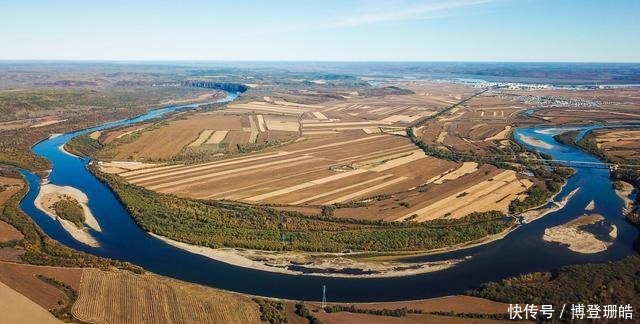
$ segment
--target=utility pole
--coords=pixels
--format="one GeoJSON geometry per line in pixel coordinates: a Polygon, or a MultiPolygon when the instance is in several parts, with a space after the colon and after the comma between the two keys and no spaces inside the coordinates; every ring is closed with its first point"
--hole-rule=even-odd
{"type": "Polygon", "coordinates": [[[326,285],[323,285],[322,290],[323,291],[322,306],[323,310],[326,306],[326,285]]]}

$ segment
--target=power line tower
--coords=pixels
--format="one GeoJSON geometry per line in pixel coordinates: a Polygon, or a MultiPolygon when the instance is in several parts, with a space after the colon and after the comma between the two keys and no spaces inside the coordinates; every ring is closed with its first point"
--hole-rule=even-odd
{"type": "Polygon", "coordinates": [[[322,290],[323,291],[322,306],[323,310],[326,306],[326,285],[323,285],[322,290]]]}

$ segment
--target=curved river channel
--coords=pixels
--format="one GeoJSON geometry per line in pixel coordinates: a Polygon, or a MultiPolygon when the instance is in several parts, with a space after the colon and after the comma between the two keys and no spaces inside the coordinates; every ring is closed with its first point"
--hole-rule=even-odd
{"type": "MultiPolygon", "coordinates": [[[[319,300],[322,296],[322,286],[326,284],[328,301],[347,302],[384,301],[419,299],[462,293],[465,289],[473,289],[484,283],[527,272],[553,270],[565,265],[617,260],[633,253],[632,244],[637,234],[636,229],[625,221],[622,211],[623,203],[613,190],[607,169],[578,169],[555,200],[559,201],[576,187],[582,187],[563,208],[529,224],[520,227],[502,239],[482,246],[418,258],[423,261],[467,257],[466,261],[446,270],[413,276],[384,278],[341,278],[273,273],[233,266],[175,248],[147,234],[138,227],[108,187],[94,177],[85,167],[91,161],[72,156],[61,151],[60,147],[75,136],[95,131],[129,124],[158,117],[176,110],[193,108],[197,105],[167,107],[151,111],[136,118],[110,123],[44,140],[33,147],[33,151],[51,161],[54,167],[48,179],[53,184],[78,188],[89,196],[89,205],[103,232],[91,232],[101,245],[97,249],[75,241],[60,225],[35,207],[34,200],[39,191],[41,179],[32,172],[22,171],[29,184],[29,191],[20,206],[49,236],[72,248],[104,257],[130,262],[158,274],[200,284],[249,294],[300,300],[319,300]],[[562,245],[542,241],[544,229],[564,223],[583,214],[585,207],[591,200],[595,200],[596,212],[602,214],[619,229],[617,238],[607,251],[594,254],[581,254],[572,252],[562,245]]],[[[595,157],[575,148],[557,143],[552,136],[561,129],[535,128],[524,128],[515,130],[515,139],[522,133],[554,146],[550,148],[531,147],[558,160],[587,161],[598,161],[595,157]]],[[[233,100],[237,95],[231,94],[220,102],[233,100]]]]}

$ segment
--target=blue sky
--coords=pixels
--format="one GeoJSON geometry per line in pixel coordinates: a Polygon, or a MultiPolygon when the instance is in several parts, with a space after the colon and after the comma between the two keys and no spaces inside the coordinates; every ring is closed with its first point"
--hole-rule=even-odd
{"type": "Polygon", "coordinates": [[[71,0],[45,1],[20,0],[0,2],[0,59],[105,60],[268,60],[357,61],[543,61],[640,62],[640,0],[595,1],[589,0],[425,0],[421,1],[403,0],[325,0],[159,1],[75,1],[71,0]]]}

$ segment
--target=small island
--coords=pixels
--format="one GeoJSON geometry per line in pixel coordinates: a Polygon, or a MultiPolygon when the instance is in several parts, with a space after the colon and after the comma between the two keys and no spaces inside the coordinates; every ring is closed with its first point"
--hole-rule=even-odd
{"type": "Polygon", "coordinates": [[[35,201],[35,206],[46,214],[59,222],[62,226],[72,237],[78,241],[93,247],[99,247],[97,240],[88,232],[89,228],[99,232],[101,229],[88,206],[88,198],[83,192],[75,188],[67,186],[58,186],[51,184],[43,184],[35,201]]]}

